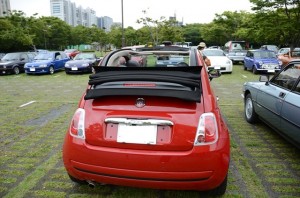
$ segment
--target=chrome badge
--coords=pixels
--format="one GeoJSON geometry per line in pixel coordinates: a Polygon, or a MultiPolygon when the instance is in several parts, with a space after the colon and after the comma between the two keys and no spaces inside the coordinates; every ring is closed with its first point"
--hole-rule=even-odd
{"type": "Polygon", "coordinates": [[[135,107],[136,106],[137,108],[141,108],[145,106],[145,100],[142,98],[138,98],[136,101],[135,107]]]}

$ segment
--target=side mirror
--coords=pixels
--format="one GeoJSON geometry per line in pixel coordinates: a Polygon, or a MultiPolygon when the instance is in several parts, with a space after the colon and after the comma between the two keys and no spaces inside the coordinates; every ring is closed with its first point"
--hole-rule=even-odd
{"type": "Polygon", "coordinates": [[[266,85],[269,85],[270,76],[268,75],[262,75],[259,77],[259,81],[261,82],[265,82],[266,85]]]}
{"type": "Polygon", "coordinates": [[[217,78],[221,76],[221,74],[220,70],[211,69],[210,68],[208,72],[210,81],[214,78],[217,78]]]}

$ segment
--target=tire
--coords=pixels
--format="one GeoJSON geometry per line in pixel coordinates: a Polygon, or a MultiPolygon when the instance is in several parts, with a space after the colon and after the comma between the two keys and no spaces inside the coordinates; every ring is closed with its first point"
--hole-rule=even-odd
{"type": "Polygon", "coordinates": [[[246,72],[247,68],[244,63],[244,69],[246,72]]]}
{"type": "Polygon", "coordinates": [[[251,95],[252,94],[247,94],[245,100],[244,106],[245,118],[247,122],[252,124],[257,122],[258,120],[258,116],[255,111],[252,98],[251,95]]]}
{"type": "Polygon", "coordinates": [[[258,72],[255,66],[254,65],[252,69],[253,73],[254,74],[258,74],[258,72]]]}
{"type": "Polygon", "coordinates": [[[49,72],[51,75],[54,74],[54,67],[52,66],[49,67],[49,72]]]}
{"type": "Polygon", "coordinates": [[[225,194],[227,187],[227,183],[228,179],[227,178],[227,174],[224,180],[218,187],[214,189],[209,191],[209,195],[216,196],[220,196],[225,194]]]}
{"type": "Polygon", "coordinates": [[[20,70],[18,66],[15,66],[13,69],[13,73],[16,75],[20,74],[20,70]]]}

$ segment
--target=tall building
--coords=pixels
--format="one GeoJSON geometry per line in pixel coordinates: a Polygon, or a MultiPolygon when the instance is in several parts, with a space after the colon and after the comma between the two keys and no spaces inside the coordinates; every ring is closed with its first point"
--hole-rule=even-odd
{"type": "Polygon", "coordinates": [[[10,0],[0,0],[0,17],[6,16],[7,15],[9,10],[11,10],[10,5],[10,0]]]}
{"type": "Polygon", "coordinates": [[[93,25],[97,25],[97,21],[96,12],[92,9],[90,8],[84,9],[80,6],[78,7],[77,8],[75,3],[73,3],[69,0],[50,0],[51,17],[52,16],[57,17],[64,21],[68,24],[72,26],[82,25],[88,27],[92,27],[93,25]]]}
{"type": "Polygon", "coordinates": [[[102,16],[104,17],[98,17],[98,27],[105,30],[105,32],[109,32],[111,29],[112,24],[113,26],[113,20],[112,18],[107,16],[102,16]]]}

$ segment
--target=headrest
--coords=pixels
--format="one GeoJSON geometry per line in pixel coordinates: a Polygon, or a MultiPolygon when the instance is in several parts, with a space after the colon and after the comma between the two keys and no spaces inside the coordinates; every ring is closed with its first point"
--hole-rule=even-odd
{"type": "Polygon", "coordinates": [[[128,60],[126,64],[127,67],[140,67],[139,63],[137,61],[133,60],[128,60]]]}

